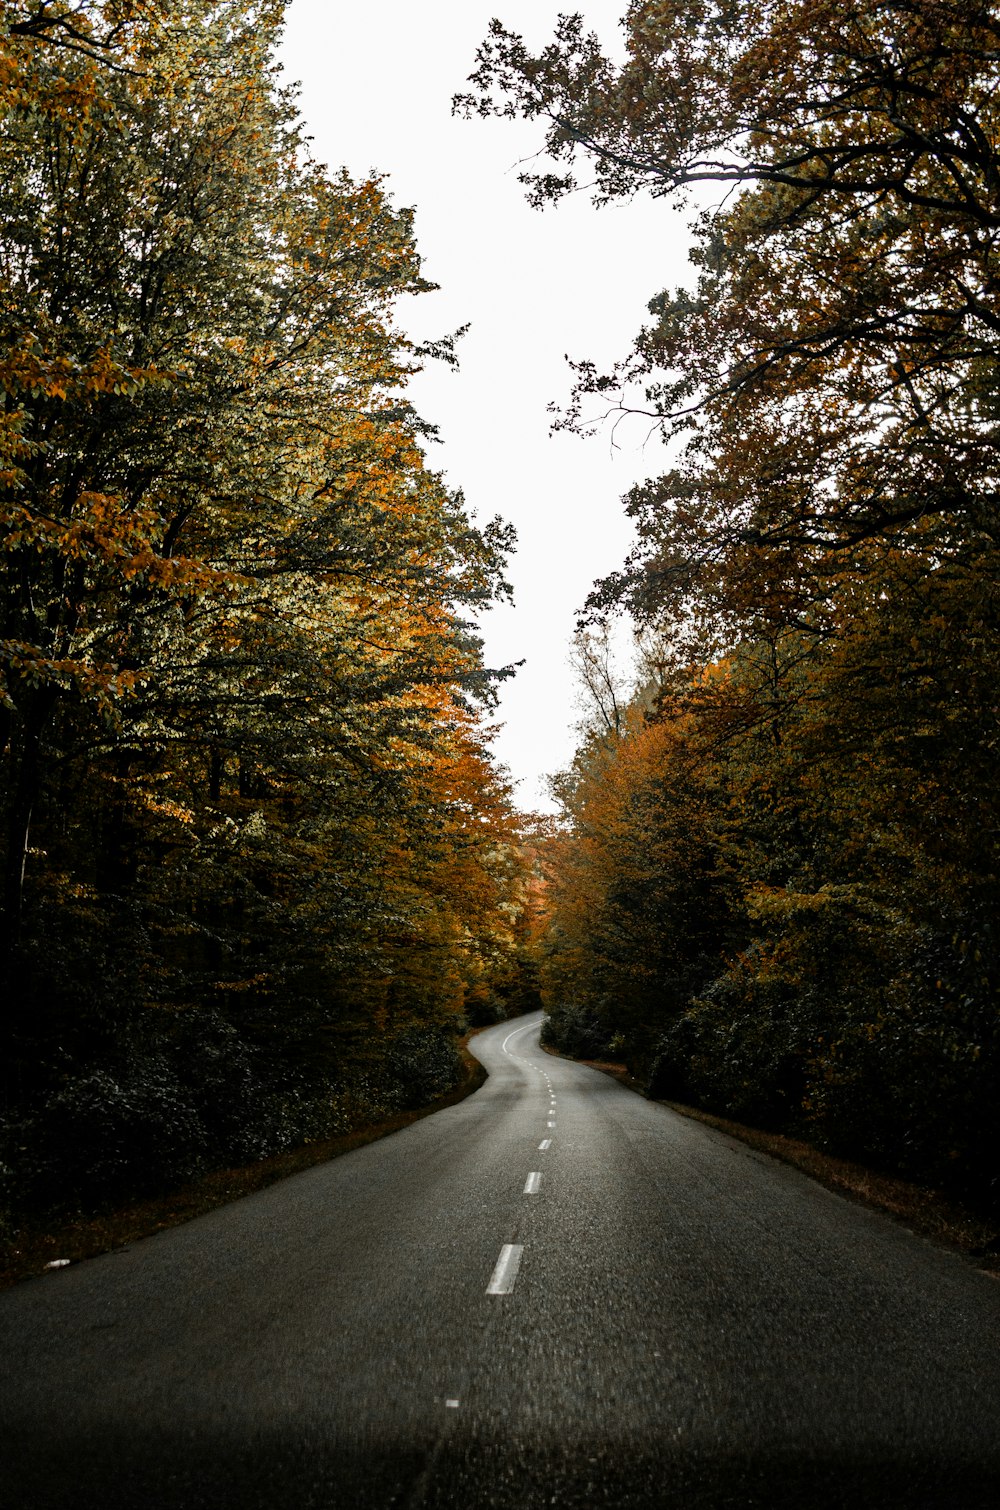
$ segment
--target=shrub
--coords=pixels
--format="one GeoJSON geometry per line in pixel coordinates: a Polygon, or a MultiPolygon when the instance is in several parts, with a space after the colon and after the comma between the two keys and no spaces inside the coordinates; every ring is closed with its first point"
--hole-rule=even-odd
{"type": "Polygon", "coordinates": [[[541,1040],[543,1045],[550,1046],[571,1057],[583,1059],[605,1059],[610,1052],[608,1029],[593,1009],[574,1003],[564,1003],[549,1008],[543,1021],[541,1040]]]}

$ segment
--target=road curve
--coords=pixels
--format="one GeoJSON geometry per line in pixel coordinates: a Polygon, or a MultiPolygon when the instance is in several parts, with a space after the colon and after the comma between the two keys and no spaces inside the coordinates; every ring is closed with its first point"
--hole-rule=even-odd
{"type": "Polygon", "coordinates": [[[476,1095],[407,1129],[126,1250],[27,1282],[0,1297],[0,1503],[4,1510],[389,1510],[572,1507],[822,1510],[826,1507],[997,1510],[1000,1488],[1000,1284],[962,1260],[728,1137],[646,1101],[599,1073],[543,1053],[537,1015],[488,1030],[472,1042],[491,1076],[476,1095]]]}

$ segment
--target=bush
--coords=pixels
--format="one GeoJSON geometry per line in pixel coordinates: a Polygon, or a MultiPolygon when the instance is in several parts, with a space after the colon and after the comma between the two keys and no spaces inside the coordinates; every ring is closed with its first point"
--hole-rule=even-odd
{"type": "Polygon", "coordinates": [[[464,1003],[464,1012],[467,1023],[472,1028],[485,1027],[503,1020],[508,1014],[506,1002],[485,982],[479,981],[472,985],[466,992],[464,1003]]]}
{"type": "Polygon", "coordinates": [[[196,1110],[164,1060],[160,1056],[131,1063],[127,1073],[112,1074],[104,1068],[91,1071],[51,1094],[32,1117],[15,1129],[26,1157],[19,1163],[17,1183],[22,1201],[34,1208],[80,1209],[151,1194],[190,1177],[202,1168],[207,1138],[196,1110]]]}
{"type": "Polygon", "coordinates": [[[207,1170],[258,1160],[306,1143],[326,1140],[436,1100],[461,1081],[462,1063],[453,1032],[447,1026],[411,1021],[374,1039],[359,1029],[354,1052],[321,1016],[265,1047],[264,1039],[255,1045],[217,1011],[198,1009],[121,1009],[116,1020],[104,1006],[91,1020],[98,1028],[52,1057],[46,1084],[36,1084],[0,1127],[0,1226],[5,1212],[15,1221],[28,1213],[92,1211],[169,1190],[207,1170]]]}
{"type": "Polygon", "coordinates": [[[255,1071],[252,1053],[234,1026],[216,1013],[194,1009],[175,1014],[162,1045],[169,1054],[178,1080],[184,1087],[214,1155],[237,1161],[261,1156],[271,1145],[260,1074],[255,1071]]]}
{"type": "Polygon", "coordinates": [[[462,1071],[462,1060],[453,1036],[446,1028],[414,1025],[398,1031],[389,1038],[385,1046],[384,1066],[380,1077],[385,1085],[388,1100],[394,1109],[410,1109],[420,1107],[453,1089],[459,1082],[462,1071]]]}
{"type": "Polygon", "coordinates": [[[863,916],[845,938],[842,912],[835,931],[826,927],[832,909],[814,909],[805,926],[777,940],[756,942],[719,977],[662,1037],[650,1082],[651,1095],[693,1104],[753,1125],[803,1136],[830,1151],[951,1191],[991,1211],[1000,1207],[995,1151],[1000,1142],[1000,1031],[992,969],[996,955],[991,923],[949,931],[885,925],[877,935],[863,916]]]}
{"type": "Polygon", "coordinates": [[[582,1059],[605,1059],[610,1053],[608,1029],[593,1009],[572,1002],[550,1007],[543,1021],[541,1039],[542,1045],[552,1047],[570,1057],[582,1059]]]}
{"type": "Polygon", "coordinates": [[[815,1046],[815,1025],[809,1007],[787,982],[770,975],[753,948],[724,975],[712,983],[662,1037],[650,1073],[649,1092],[654,1097],[690,1103],[763,1127],[787,1129],[800,1115],[809,1057],[815,1046]]]}

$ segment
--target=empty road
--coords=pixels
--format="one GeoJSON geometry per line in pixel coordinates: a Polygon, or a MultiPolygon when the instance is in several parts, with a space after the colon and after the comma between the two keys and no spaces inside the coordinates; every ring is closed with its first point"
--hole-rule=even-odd
{"type": "Polygon", "coordinates": [[[535,1016],[490,1029],[472,1041],[491,1077],[473,1097],[387,1138],[116,1254],[43,1276],[0,1296],[0,1504],[7,1510],[322,1510],[513,1507],[758,1507],[762,1510],[933,1506],[993,1510],[1000,1504],[1000,1283],[960,1259],[737,1142],[641,1098],[599,1073],[543,1053],[535,1016]]]}

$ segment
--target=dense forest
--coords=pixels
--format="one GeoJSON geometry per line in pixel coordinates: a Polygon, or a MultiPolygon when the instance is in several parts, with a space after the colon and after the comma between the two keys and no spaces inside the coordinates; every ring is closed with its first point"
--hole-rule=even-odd
{"type": "Polygon", "coordinates": [[[983,0],[773,0],[636,0],[625,19],[626,60],[616,65],[573,16],[539,55],[495,22],[461,109],[538,121],[545,134],[541,166],[524,181],[539,206],[591,185],[602,202],[644,193],[695,201],[697,286],[653,298],[648,322],[615,372],[579,364],[574,399],[560,423],[580,430],[634,413],[666,440],[669,467],[626,498],[638,540],[630,560],[595,589],[578,651],[592,713],[573,764],[556,782],[566,822],[547,847],[549,922],[541,947],[550,1041],[570,1053],[622,1056],[655,1094],[801,1137],[997,1208],[1000,1087],[998,916],[1000,605],[997,450],[1000,307],[999,12],[983,0]],[[624,607],[642,630],[642,671],[630,693],[615,685],[600,620],[624,607]]]}
{"type": "Polygon", "coordinates": [[[517,928],[525,871],[508,788],[489,757],[489,719],[499,673],[485,669],[475,619],[505,588],[510,531],[499,521],[480,528],[425,461],[429,433],[405,398],[407,379],[424,361],[454,361],[450,341],[417,350],[393,324],[399,299],[426,290],[410,222],[377,181],[355,182],[314,162],[274,59],[285,7],[274,0],[97,0],[87,3],[0,3],[0,737],[3,789],[0,1206],[7,1217],[133,1198],[223,1164],[245,1162],[428,1102],[457,1082],[459,1033],[503,1014],[518,995],[523,949],[517,928]]]}
{"type": "Polygon", "coordinates": [[[276,62],[285,0],[0,0],[0,798],[0,1238],[28,1218],[97,1209],[427,1105],[459,1083],[461,1033],[544,1001],[548,1044],[569,1054],[623,1059],[653,1095],[765,1126],[1000,1210],[1000,1050],[998,368],[1000,321],[1000,13],[986,0],[635,1],[620,64],[570,15],[539,55],[495,21],[458,111],[538,121],[541,151],[524,187],[539,207],[589,187],[600,203],[646,193],[691,206],[694,286],[652,297],[648,322],[612,372],[582,360],[560,426],[583,433],[633,421],[663,439],[664,470],[626,496],[637,544],[593,590],[574,650],[588,705],[575,758],[554,780],[560,819],[520,815],[489,745],[501,669],[484,665],[478,616],[504,595],[510,528],[478,523],[428,462],[434,432],[407,400],[407,380],[426,362],[455,363],[452,339],[417,346],[399,329],[399,301],[426,290],[411,219],[377,178],[358,181],[317,164],[276,62]],[[607,624],[624,613],[637,628],[637,673],[615,673],[607,624]]]}

